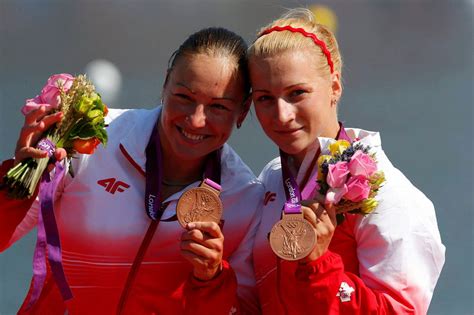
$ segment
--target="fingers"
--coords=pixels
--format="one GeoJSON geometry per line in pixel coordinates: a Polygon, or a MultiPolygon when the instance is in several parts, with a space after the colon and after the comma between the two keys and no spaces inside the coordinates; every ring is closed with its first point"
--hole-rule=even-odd
{"type": "Polygon", "coordinates": [[[24,126],[34,126],[41,129],[42,128],[46,130],[54,124],[60,121],[63,116],[63,112],[57,112],[50,114],[48,113],[51,111],[47,111],[45,106],[40,106],[39,108],[31,111],[25,117],[25,121],[24,126]]]}
{"type": "Polygon", "coordinates": [[[17,164],[25,159],[30,157],[33,158],[46,158],[48,155],[46,151],[39,150],[32,147],[23,147],[16,151],[15,156],[15,164],[17,164]]]}
{"type": "Polygon", "coordinates": [[[336,211],[336,207],[335,205],[331,203],[327,203],[325,206],[327,213],[331,222],[334,226],[337,226],[336,211]]]}
{"type": "Polygon", "coordinates": [[[54,151],[54,156],[57,161],[61,161],[67,157],[67,153],[65,149],[63,148],[56,148],[55,153],[54,151]]]}
{"type": "Polygon", "coordinates": [[[41,106],[36,109],[32,110],[25,115],[25,125],[30,125],[40,120],[47,114],[46,108],[45,106],[41,106]]]}
{"type": "Polygon", "coordinates": [[[183,240],[181,243],[181,250],[185,256],[185,254],[194,260],[198,259],[202,261],[206,261],[213,262],[218,261],[222,255],[222,246],[215,244],[212,246],[218,248],[210,248],[199,243],[193,241],[187,240],[183,240]]]}
{"type": "Polygon", "coordinates": [[[305,219],[312,224],[315,229],[316,227],[317,221],[318,219],[315,211],[309,207],[303,206],[302,207],[302,212],[305,219]]]}
{"type": "Polygon", "coordinates": [[[188,230],[182,233],[181,240],[184,245],[195,243],[205,247],[212,250],[223,251],[223,247],[224,237],[219,227],[216,223],[212,222],[194,222],[187,225],[188,230]]]}
{"type": "Polygon", "coordinates": [[[197,229],[205,233],[206,233],[215,238],[223,238],[223,235],[221,230],[218,224],[214,222],[192,222],[187,224],[186,228],[189,230],[197,229]]]}
{"type": "Polygon", "coordinates": [[[302,212],[304,213],[306,219],[311,222],[313,221],[318,222],[322,221],[327,223],[331,222],[336,227],[336,207],[331,203],[326,203],[323,207],[321,202],[320,203],[315,200],[304,200],[300,203],[302,204],[302,209],[308,209],[302,212]],[[308,210],[309,208],[316,215],[316,219],[312,221],[312,216],[308,210]]]}
{"type": "MultiPolygon", "coordinates": [[[[32,148],[36,143],[49,128],[56,123],[60,122],[63,116],[62,112],[57,112],[49,115],[44,105],[42,106],[37,109],[33,110],[26,115],[24,125],[21,129],[15,152],[15,160],[18,162],[27,158],[41,158],[46,157],[46,153],[42,153],[43,151],[32,148]]],[[[63,157],[64,152],[59,152],[59,157],[63,157]]]]}
{"type": "Polygon", "coordinates": [[[20,137],[20,144],[22,139],[26,140],[31,139],[28,141],[23,141],[22,145],[34,145],[50,127],[57,123],[61,121],[63,114],[60,112],[58,112],[53,114],[45,116],[39,121],[33,123],[29,125],[25,125],[22,129],[20,137]]]}
{"type": "Polygon", "coordinates": [[[193,273],[195,277],[204,280],[211,279],[217,272],[222,261],[224,237],[218,225],[213,222],[193,222],[186,226],[187,230],[182,233],[180,246],[182,256],[194,266],[193,273]]]}
{"type": "Polygon", "coordinates": [[[183,232],[181,236],[181,249],[192,252],[199,256],[204,257],[209,256],[209,251],[213,251],[222,254],[223,250],[224,237],[218,225],[213,222],[194,222],[187,225],[188,230],[183,232]]]}
{"type": "Polygon", "coordinates": [[[305,218],[313,225],[316,235],[316,243],[311,253],[307,257],[302,260],[303,262],[315,260],[326,252],[332,239],[336,227],[335,212],[335,207],[332,205],[323,206],[323,205],[314,200],[311,200],[302,202],[302,210],[305,218]]]}

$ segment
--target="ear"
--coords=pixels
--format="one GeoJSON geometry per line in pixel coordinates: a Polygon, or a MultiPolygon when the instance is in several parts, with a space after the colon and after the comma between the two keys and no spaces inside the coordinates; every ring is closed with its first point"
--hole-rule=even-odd
{"type": "Polygon", "coordinates": [[[340,73],[336,71],[337,72],[332,73],[331,76],[332,99],[335,100],[336,105],[342,94],[342,89],[343,91],[342,84],[342,83],[340,79],[340,73]]]}
{"type": "Polygon", "coordinates": [[[249,95],[244,102],[242,106],[243,106],[242,110],[237,119],[237,126],[239,126],[242,124],[246,117],[250,109],[252,99],[249,95]]]}

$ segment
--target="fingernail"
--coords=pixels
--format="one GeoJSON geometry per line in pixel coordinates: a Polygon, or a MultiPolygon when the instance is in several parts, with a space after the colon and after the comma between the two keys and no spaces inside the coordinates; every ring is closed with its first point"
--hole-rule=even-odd
{"type": "Polygon", "coordinates": [[[188,223],[187,226],[188,229],[194,229],[195,228],[195,224],[193,223],[188,223]]]}

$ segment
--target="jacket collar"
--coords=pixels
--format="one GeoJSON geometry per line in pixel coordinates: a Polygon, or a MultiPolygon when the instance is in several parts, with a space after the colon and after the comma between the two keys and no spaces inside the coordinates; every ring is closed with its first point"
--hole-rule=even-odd
{"type": "Polygon", "coordinates": [[[161,111],[162,106],[159,106],[152,110],[142,110],[137,112],[138,117],[130,128],[128,133],[120,141],[120,148],[122,152],[134,167],[143,174],[145,174],[146,155],[145,150],[151,136],[152,131],[155,126],[161,111]]]}

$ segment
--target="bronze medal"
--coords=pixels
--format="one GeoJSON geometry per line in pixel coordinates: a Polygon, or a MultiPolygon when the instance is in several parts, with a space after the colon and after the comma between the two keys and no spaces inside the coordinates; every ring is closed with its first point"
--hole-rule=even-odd
{"type": "Polygon", "coordinates": [[[180,224],[185,227],[187,223],[194,222],[215,222],[219,224],[221,219],[223,207],[219,195],[219,191],[209,186],[203,182],[200,187],[193,188],[184,192],[178,201],[176,209],[177,218],[180,224]]]}
{"type": "Polygon", "coordinates": [[[310,254],[316,243],[316,234],[311,224],[304,218],[302,213],[298,214],[283,214],[282,219],[275,224],[272,229],[269,237],[270,245],[274,253],[279,257],[285,260],[292,261],[300,260],[310,254]]]}

